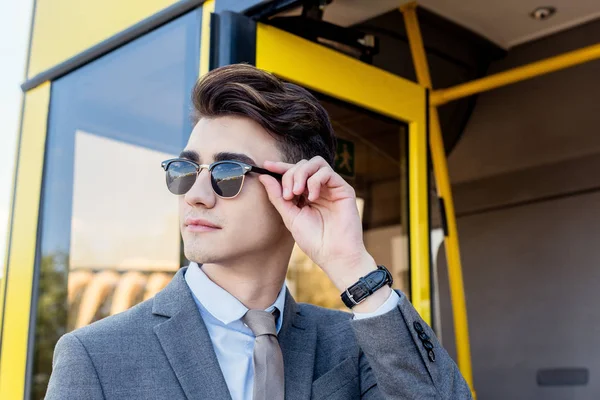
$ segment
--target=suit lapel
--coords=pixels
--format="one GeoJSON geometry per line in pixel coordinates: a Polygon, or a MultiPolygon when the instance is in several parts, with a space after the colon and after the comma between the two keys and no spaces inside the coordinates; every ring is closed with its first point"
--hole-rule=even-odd
{"type": "Polygon", "coordinates": [[[317,336],[316,326],[305,316],[301,313],[296,303],[288,290],[286,296],[283,325],[278,336],[284,360],[285,380],[285,400],[309,400],[311,395],[317,336]]]}
{"type": "Polygon", "coordinates": [[[181,386],[186,396],[190,400],[212,399],[217,400],[232,400],[217,359],[210,337],[184,278],[184,267],[175,276],[168,286],[155,296],[152,313],[170,318],[155,326],[154,331],[181,386]]]}

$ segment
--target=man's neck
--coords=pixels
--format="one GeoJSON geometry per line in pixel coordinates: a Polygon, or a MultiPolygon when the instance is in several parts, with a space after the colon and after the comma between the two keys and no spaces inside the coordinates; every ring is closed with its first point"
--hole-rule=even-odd
{"type": "Polygon", "coordinates": [[[211,263],[203,264],[201,268],[209,279],[235,297],[249,309],[266,309],[274,303],[284,283],[289,260],[289,251],[287,257],[274,255],[266,258],[239,260],[230,264],[221,264],[211,263]]]}

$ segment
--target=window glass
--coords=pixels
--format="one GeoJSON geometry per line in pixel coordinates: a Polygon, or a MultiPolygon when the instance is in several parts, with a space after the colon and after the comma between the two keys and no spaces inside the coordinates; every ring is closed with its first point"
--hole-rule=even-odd
{"type": "MultiPolygon", "coordinates": [[[[377,263],[385,265],[394,276],[394,286],[410,297],[409,262],[408,207],[408,141],[406,125],[399,122],[360,108],[315,93],[329,114],[338,140],[338,147],[335,169],[354,187],[357,197],[357,206],[362,219],[365,245],[368,251],[375,259],[377,263]]],[[[339,291],[320,268],[316,265],[296,246],[291,258],[287,276],[287,285],[297,301],[312,303],[324,307],[348,310],[341,301],[339,291]]]]}
{"type": "Polygon", "coordinates": [[[199,69],[200,33],[199,9],[147,34],[54,82],[52,88],[41,210],[40,257],[35,299],[37,303],[33,349],[29,364],[29,398],[42,399],[50,376],[53,350],[58,338],[64,333],[126,309],[152,296],[166,285],[182,262],[177,210],[177,198],[166,191],[160,162],[176,155],[184,147],[191,128],[189,97],[199,69]]]}

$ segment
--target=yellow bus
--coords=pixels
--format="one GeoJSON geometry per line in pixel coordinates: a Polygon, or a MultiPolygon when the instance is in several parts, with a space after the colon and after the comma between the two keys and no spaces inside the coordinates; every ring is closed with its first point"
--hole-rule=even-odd
{"type": "MultiPolygon", "coordinates": [[[[326,107],[339,140],[336,168],[355,188],[369,252],[393,272],[396,287],[404,291],[420,314],[442,336],[442,311],[454,306],[444,317],[452,319],[455,344],[445,340],[469,384],[474,389],[466,311],[455,216],[445,155],[456,145],[475,104],[471,94],[599,57],[598,46],[530,72],[515,71],[520,76],[502,76],[491,83],[483,78],[491,62],[505,58],[507,49],[412,3],[368,2],[332,1],[189,0],[115,1],[40,0],[35,3],[22,119],[19,136],[7,255],[0,291],[0,399],[43,399],[51,370],[54,345],[62,334],[133,306],[161,290],[179,268],[188,264],[182,253],[175,200],[165,190],[159,162],[180,153],[191,130],[190,91],[197,78],[215,67],[240,62],[249,63],[311,90],[326,107]],[[437,262],[444,242],[450,295],[440,293],[437,262]],[[443,87],[482,77],[471,86],[433,91],[429,68],[442,72],[443,87]],[[423,43],[417,15],[426,34],[449,43],[423,43]],[[456,100],[451,109],[436,106],[456,100]]],[[[287,285],[297,300],[334,308],[343,308],[337,291],[304,254],[296,248],[290,261],[287,285]]]]}

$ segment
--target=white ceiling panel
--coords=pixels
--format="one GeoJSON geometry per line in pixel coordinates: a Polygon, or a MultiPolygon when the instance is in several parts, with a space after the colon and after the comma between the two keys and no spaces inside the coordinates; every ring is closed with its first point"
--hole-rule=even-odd
{"type": "Polygon", "coordinates": [[[460,0],[423,0],[418,3],[430,10],[471,30],[487,38],[505,49],[573,27],[600,17],[600,0],[460,0]],[[557,9],[556,14],[546,20],[539,21],[533,19],[528,15],[539,6],[551,6],[557,9]]]}
{"type": "MultiPolygon", "coordinates": [[[[417,4],[485,37],[505,49],[573,27],[595,19],[600,18],[600,0],[420,0],[417,4]],[[556,14],[545,20],[539,21],[531,18],[530,13],[539,6],[551,6],[557,9],[556,14]]],[[[347,26],[358,23],[384,13],[398,8],[406,0],[335,0],[327,8],[324,15],[324,20],[343,26],[347,26]]]]}

